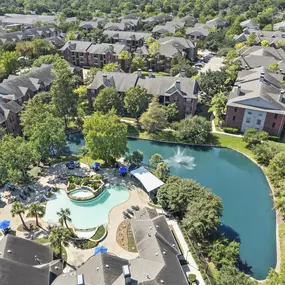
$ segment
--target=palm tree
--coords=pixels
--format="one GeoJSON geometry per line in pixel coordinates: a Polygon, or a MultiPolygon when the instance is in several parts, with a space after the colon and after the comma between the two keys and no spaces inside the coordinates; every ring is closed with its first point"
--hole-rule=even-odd
{"type": "Polygon", "coordinates": [[[40,218],[44,216],[45,212],[45,207],[41,204],[39,202],[35,202],[33,203],[29,206],[28,211],[29,211],[28,214],[29,215],[36,218],[36,225],[39,226],[38,221],[39,216],[40,218]]]}
{"type": "Polygon", "coordinates": [[[67,221],[71,222],[73,220],[70,217],[71,213],[69,208],[63,209],[62,207],[59,212],[57,212],[58,217],[59,215],[59,221],[61,225],[65,224],[66,228],[69,229],[68,224],[67,226],[67,221]]]}
{"type": "Polygon", "coordinates": [[[51,230],[49,237],[50,246],[52,247],[54,251],[59,252],[59,258],[62,259],[62,255],[63,249],[64,246],[68,246],[71,238],[71,234],[69,230],[65,228],[58,226],[51,230]]]}
{"type": "Polygon", "coordinates": [[[23,214],[25,213],[26,209],[25,205],[21,202],[15,202],[12,206],[11,213],[14,218],[16,215],[20,215],[19,216],[25,229],[28,230],[28,228],[25,223],[23,218],[22,215],[23,214]]]}

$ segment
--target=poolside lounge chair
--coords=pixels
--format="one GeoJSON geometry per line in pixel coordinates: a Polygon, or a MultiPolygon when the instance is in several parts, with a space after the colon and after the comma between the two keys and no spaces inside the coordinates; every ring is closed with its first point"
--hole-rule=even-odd
{"type": "Polygon", "coordinates": [[[139,206],[135,205],[133,205],[131,206],[132,210],[137,211],[139,210],[139,206]]]}
{"type": "Polygon", "coordinates": [[[132,210],[128,209],[126,210],[130,215],[134,215],[134,212],[132,210]]]}
{"type": "Polygon", "coordinates": [[[23,200],[26,200],[27,199],[24,195],[20,194],[19,193],[19,197],[23,200]]]}
{"type": "Polygon", "coordinates": [[[124,211],[123,213],[122,211],[123,216],[126,218],[130,219],[131,217],[128,213],[124,211]]]}

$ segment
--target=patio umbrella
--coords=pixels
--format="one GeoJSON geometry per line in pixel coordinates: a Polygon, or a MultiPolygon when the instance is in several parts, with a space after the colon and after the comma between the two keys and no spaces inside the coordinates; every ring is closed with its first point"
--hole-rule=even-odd
{"type": "Polygon", "coordinates": [[[120,167],[118,171],[120,173],[126,173],[127,172],[127,168],[125,167],[120,167]]]}
{"type": "Polygon", "coordinates": [[[99,162],[95,162],[92,164],[92,168],[96,168],[100,167],[100,163],[99,162]]]}
{"type": "Polygon", "coordinates": [[[100,252],[105,253],[107,252],[107,248],[104,247],[104,246],[100,246],[96,248],[95,247],[94,254],[95,255],[96,255],[100,253],[100,252]]]}
{"type": "Polygon", "coordinates": [[[4,220],[0,222],[0,229],[3,230],[9,227],[10,225],[10,221],[8,220],[4,220]]]}

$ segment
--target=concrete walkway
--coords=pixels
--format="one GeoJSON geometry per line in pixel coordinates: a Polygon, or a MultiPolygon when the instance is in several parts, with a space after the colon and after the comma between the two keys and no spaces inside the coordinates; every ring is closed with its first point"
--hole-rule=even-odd
{"type": "Polygon", "coordinates": [[[187,277],[191,272],[191,274],[195,274],[197,279],[199,283],[197,284],[201,285],[205,285],[206,284],[204,280],[203,279],[201,272],[199,270],[198,266],[191,253],[186,242],[182,233],[176,221],[174,220],[170,220],[169,219],[168,224],[172,226],[175,232],[177,238],[182,248],[183,254],[185,258],[188,262],[188,272],[187,269],[187,265],[183,266],[184,271],[186,268],[186,273],[187,277]]]}

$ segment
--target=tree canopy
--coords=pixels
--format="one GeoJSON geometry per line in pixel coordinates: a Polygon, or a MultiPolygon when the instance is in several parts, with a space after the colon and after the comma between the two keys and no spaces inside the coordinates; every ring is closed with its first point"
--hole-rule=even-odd
{"type": "Polygon", "coordinates": [[[90,118],[86,118],[83,127],[83,133],[85,137],[86,145],[88,148],[92,157],[95,159],[102,159],[107,162],[111,162],[125,154],[127,150],[127,126],[120,121],[113,111],[108,112],[110,113],[104,114],[98,112],[94,113],[94,116],[90,118]]]}

